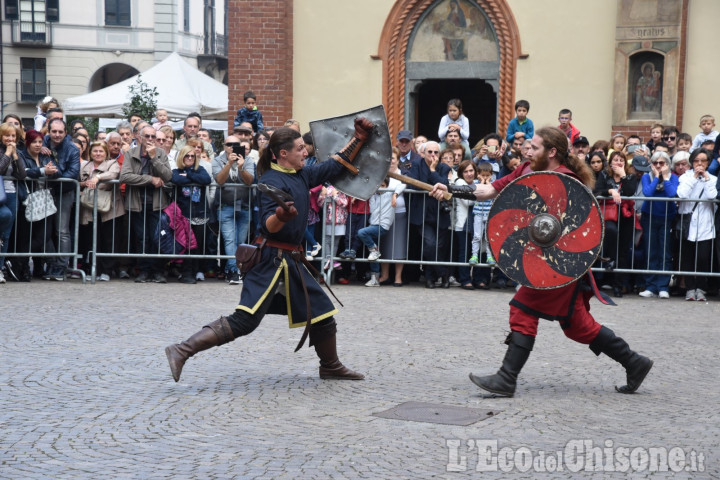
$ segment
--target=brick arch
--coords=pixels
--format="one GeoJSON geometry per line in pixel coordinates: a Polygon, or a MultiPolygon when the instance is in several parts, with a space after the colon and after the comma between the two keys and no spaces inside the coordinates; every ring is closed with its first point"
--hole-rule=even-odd
{"type": "MultiPolygon", "coordinates": [[[[405,61],[410,36],[420,17],[436,0],[396,0],[385,23],[380,39],[378,54],[383,63],[383,99],[390,129],[393,136],[404,127],[405,103],[405,61]]],[[[505,127],[514,116],[516,63],[521,54],[519,31],[512,11],[505,0],[476,0],[475,2],[486,14],[496,32],[500,53],[500,64],[498,102],[498,130],[504,131],[505,127]]]]}

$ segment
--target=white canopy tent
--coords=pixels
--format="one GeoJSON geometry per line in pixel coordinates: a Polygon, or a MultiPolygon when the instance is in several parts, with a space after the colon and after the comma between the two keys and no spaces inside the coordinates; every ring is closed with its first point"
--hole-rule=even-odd
{"type": "MultiPolygon", "coordinates": [[[[199,112],[205,120],[213,118],[227,121],[228,107],[228,87],[203,73],[190,65],[178,53],[173,53],[164,60],[142,73],[142,81],[151,88],[156,87],[159,94],[156,98],[158,107],[166,109],[170,117],[183,118],[192,112],[199,112]]],[[[130,100],[129,86],[135,84],[137,75],[128,79],[100,90],[80,96],[69,98],[61,103],[66,115],[97,117],[123,118],[122,106],[130,100]]]]}

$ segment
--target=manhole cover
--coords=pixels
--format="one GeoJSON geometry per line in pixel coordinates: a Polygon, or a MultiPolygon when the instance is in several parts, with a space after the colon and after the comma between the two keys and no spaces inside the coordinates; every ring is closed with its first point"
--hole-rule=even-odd
{"type": "Polygon", "coordinates": [[[498,413],[497,411],[491,411],[422,402],[414,402],[412,401],[403,403],[395,407],[381,412],[373,413],[373,416],[390,419],[452,425],[467,426],[477,422],[491,417],[498,413]]]}

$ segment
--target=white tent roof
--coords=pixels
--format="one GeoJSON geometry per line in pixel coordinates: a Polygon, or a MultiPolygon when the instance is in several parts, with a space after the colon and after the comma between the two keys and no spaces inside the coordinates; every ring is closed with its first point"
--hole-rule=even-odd
{"type": "MultiPolygon", "coordinates": [[[[192,112],[199,112],[204,117],[226,119],[228,110],[228,87],[203,73],[190,65],[178,53],[173,53],[164,60],[142,73],[142,81],[151,88],[156,87],[159,94],[156,98],[158,107],[166,109],[170,117],[185,117],[192,112]]],[[[129,86],[136,82],[137,75],[128,79],[92,93],[66,99],[62,104],[65,115],[123,118],[122,106],[129,101],[129,86]]]]}

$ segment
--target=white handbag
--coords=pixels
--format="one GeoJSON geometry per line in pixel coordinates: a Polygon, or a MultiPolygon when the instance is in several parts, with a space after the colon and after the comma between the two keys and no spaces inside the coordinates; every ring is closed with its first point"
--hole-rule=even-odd
{"type": "Polygon", "coordinates": [[[28,194],[27,199],[22,203],[26,206],[25,214],[26,220],[30,222],[41,220],[57,212],[57,208],[54,201],[50,190],[46,189],[40,189],[28,194]]]}

